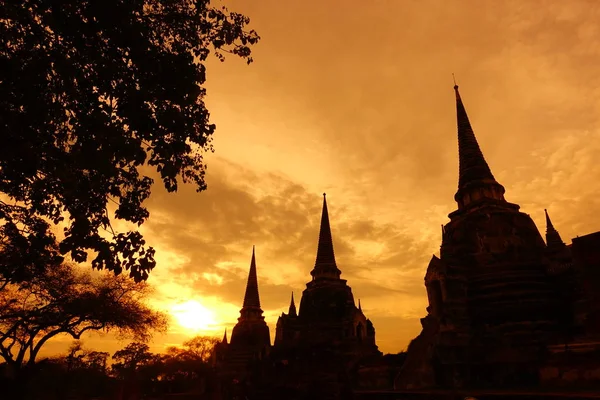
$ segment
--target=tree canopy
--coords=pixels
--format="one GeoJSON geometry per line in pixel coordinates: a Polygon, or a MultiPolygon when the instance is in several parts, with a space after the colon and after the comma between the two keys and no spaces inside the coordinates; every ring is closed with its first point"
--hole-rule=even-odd
{"type": "Polygon", "coordinates": [[[123,337],[130,337],[146,340],[154,330],[166,330],[167,320],[165,315],[150,308],[144,302],[149,290],[146,283],[137,283],[123,276],[112,277],[104,273],[95,278],[88,272],[83,272],[78,268],[68,264],[62,264],[36,276],[30,281],[18,283],[8,283],[0,292],[0,355],[9,365],[18,370],[25,364],[33,365],[40,350],[47,341],[60,334],[66,334],[78,340],[85,331],[112,331],[123,337]]]}
{"type": "Polygon", "coordinates": [[[215,130],[204,103],[207,57],[212,53],[222,60],[227,52],[252,62],[250,46],[260,40],[255,31],[246,29],[250,19],[243,15],[210,5],[210,0],[24,0],[0,2],[0,70],[5,71],[0,77],[0,195],[0,254],[0,273],[16,281],[28,279],[43,266],[57,265],[65,254],[77,262],[83,262],[93,253],[92,267],[120,273],[125,269],[137,280],[144,280],[155,265],[154,250],[147,246],[139,231],[115,232],[111,226],[111,218],[121,219],[139,226],[147,220],[149,213],[142,203],[150,196],[153,182],[147,171],[156,170],[168,192],[176,191],[180,183],[192,182],[200,192],[206,188],[203,153],[211,148],[211,138],[215,130]],[[57,247],[52,225],[64,224],[64,236],[57,247]]]}
{"type": "Polygon", "coordinates": [[[216,346],[220,341],[218,337],[197,336],[185,341],[184,341],[181,347],[172,346],[167,349],[167,355],[173,358],[184,360],[203,362],[208,362],[212,356],[216,346]]]}
{"type": "Polygon", "coordinates": [[[153,353],[145,343],[133,342],[118,350],[110,357],[109,353],[88,348],[82,341],[76,340],[65,353],[38,361],[30,372],[26,385],[15,386],[22,382],[11,380],[3,380],[3,369],[7,366],[0,363],[0,384],[3,388],[3,394],[10,392],[14,393],[12,398],[55,400],[70,398],[90,399],[97,398],[130,398],[127,396],[159,398],[168,394],[177,394],[194,393],[194,398],[204,395],[214,394],[221,390],[218,385],[216,371],[211,365],[209,359],[215,344],[219,340],[213,337],[199,336],[183,343],[181,347],[170,347],[166,353],[153,353]]]}

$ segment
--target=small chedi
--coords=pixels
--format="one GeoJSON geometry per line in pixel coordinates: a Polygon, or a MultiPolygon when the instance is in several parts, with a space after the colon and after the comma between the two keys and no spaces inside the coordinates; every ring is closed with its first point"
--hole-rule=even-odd
{"type": "MultiPolygon", "coordinates": [[[[421,320],[423,331],[410,344],[406,361],[395,381],[396,389],[410,389],[430,387],[513,387],[539,385],[541,371],[551,358],[551,349],[582,336],[582,331],[592,336],[595,331],[593,309],[585,299],[593,295],[594,284],[580,290],[583,275],[588,275],[594,262],[597,268],[600,245],[599,237],[574,239],[571,247],[564,243],[546,213],[547,229],[545,242],[530,216],[519,211],[519,206],[505,200],[505,188],[495,179],[478,145],[458,90],[455,85],[459,152],[459,184],[455,198],[457,210],[449,214],[450,222],[443,226],[440,257],[433,256],[427,269],[425,283],[429,303],[427,316],[421,320]]],[[[598,282],[598,278],[589,277],[588,282],[598,282]]]]}
{"type": "Polygon", "coordinates": [[[270,332],[264,318],[260,303],[258,284],[255,251],[254,247],[253,250],[243,304],[237,324],[234,326],[229,344],[227,340],[226,330],[222,342],[216,346],[214,354],[214,362],[224,374],[234,377],[243,377],[252,363],[257,362],[268,356],[271,345],[270,332]]]}

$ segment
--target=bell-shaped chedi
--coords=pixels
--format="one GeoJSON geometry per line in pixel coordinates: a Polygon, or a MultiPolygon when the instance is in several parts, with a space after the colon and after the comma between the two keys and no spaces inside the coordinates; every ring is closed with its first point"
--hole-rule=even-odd
{"type": "Polygon", "coordinates": [[[243,304],[238,322],[234,327],[232,333],[230,343],[232,347],[256,347],[261,348],[270,346],[270,340],[269,329],[264,319],[263,313],[260,304],[255,253],[254,246],[251,261],[243,304]]]}
{"type": "Polygon", "coordinates": [[[406,383],[431,380],[433,364],[436,365],[436,384],[444,386],[501,384],[520,374],[526,379],[533,378],[541,352],[556,330],[555,300],[554,289],[547,272],[546,244],[530,216],[519,211],[519,206],[505,201],[505,189],[495,178],[479,146],[457,86],[455,84],[459,157],[459,183],[455,198],[458,206],[457,210],[449,214],[450,222],[444,226],[440,257],[432,258],[425,281],[430,303],[427,318],[422,320],[425,328],[413,350],[422,352],[427,348],[431,358],[423,365],[409,352],[413,372],[407,365],[403,372],[405,376],[396,381],[406,383]],[[427,379],[419,379],[419,375],[427,374],[427,379]],[[406,380],[406,374],[415,376],[406,380]]]}
{"type": "Polygon", "coordinates": [[[450,319],[468,317],[472,326],[486,327],[486,331],[496,330],[505,340],[513,334],[522,338],[522,334],[517,327],[530,324],[542,330],[553,324],[552,310],[549,306],[552,295],[546,274],[545,244],[539,231],[530,216],[519,211],[519,206],[506,201],[504,197],[504,187],[496,181],[481,151],[470,123],[457,86],[455,85],[459,151],[459,187],[455,197],[459,209],[450,214],[450,222],[445,226],[440,255],[441,262],[446,265],[445,291],[453,298],[468,294],[468,298],[461,311],[452,310],[450,319]]]}
{"type": "Polygon", "coordinates": [[[283,313],[278,320],[275,347],[284,348],[325,348],[335,354],[351,354],[356,355],[379,354],[375,341],[375,330],[372,323],[365,316],[360,307],[356,307],[351,288],[347,284],[346,280],[340,278],[341,272],[336,262],[326,197],[324,193],[323,204],[315,264],[311,272],[312,280],[306,284],[306,288],[303,292],[299,309],[296,316],[296,309],[293,299],[288,314],[283,313]]]}
{"type": "Polygon", "coordinates": [[[240,377],[246,373],[251,361],[264,358],[269,353],[270,345],[270,334],[269,329],[264,319],[263,312],[260,305],[255,252],[253,247],[252,256],[242,308],[237,323],[234,327],[228,345],[226,332],[222,341],[218,346],[217,364],[222,374],[240,377]]]}

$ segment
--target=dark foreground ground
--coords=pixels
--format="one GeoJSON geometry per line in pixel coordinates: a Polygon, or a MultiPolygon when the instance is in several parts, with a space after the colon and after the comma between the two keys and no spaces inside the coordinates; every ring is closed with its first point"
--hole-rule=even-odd
{"type": "Polygon", "coordinates": [[[410,392],[370,391],[356,392],[354,396],[355,400],[463,400],[470,397],[480,400],[542,400],[546,399],[551,400],[583,400],[600,399],[600,391],[592,391],[562,392],[558,391],[552,392],[526,392],[478,391],[435,391],[410,392]]]}

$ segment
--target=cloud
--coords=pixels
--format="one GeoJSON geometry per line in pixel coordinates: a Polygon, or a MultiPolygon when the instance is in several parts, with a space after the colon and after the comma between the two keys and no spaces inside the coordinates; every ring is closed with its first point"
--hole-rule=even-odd
{"type": "MultiPolygon", "coordinates": [[[[145,237],[157,250],[160,261],[150,281],[163,291],[163,302],[172,302],[185,297],[210,298],[229,306],[221,321],[229,320],[234,323],[243,298],[252,248],[255,243],[262,308],[274,319],[268,321],[274,330],[275,316],[288,309],[291,291],[295,292],[298,302],[314,264],[323,197],[318,193],[311,193],[302,185],[275,174],[260,175],[231,162],[215,159],[208,172],[208,190],[200,194],[193,193],[193,188],[185,186],[173,196],[156,189],[148,205],[152,216],[143,228],[145,237]],[[187,291],[179,291],[174,287],[186,287],[187,291]]],[[[424,310],[422,279],[430,245],[391,223],[380,223],[371,218],[355,215],[351,204],[342,201],[339,206],[334,197],[328,200],[336,256],[339,267],[357,297],[374,310],[388,311],[393,304],[399,313],[411,313],[406,308],[424,310]],[[400,298],[405,305],[395,305],[400,298]]]]}
{"type": "MultiPolygon", "coordinates": [[[[418,333],[426,305],[423,277],[431,255],[439,251],[441,226],[456,207],[453,197],[457,187],[458,161],[452,72],[456,77],[478,141],[496,178],[506,187],[506,197],[531,215],[543,233],[545,207],[565,240],[600,229],[600,168],[595,160],[600,159],[600,76],[596,70],[600,59],[600,41],[597,34],[600,9],[587,0],[531,2],[498,0],[473,8],[473,0],[356,3],[342,8],[335,2],[265,0],[260,2],[238,2],[231,8],[249,15],[262,38],[250,67],[234,59],[208,64],[207,104],[217,128],[214,143],[216,155],[207,154],[209,190],[199,194],[185,186],[172,196],[155,187],[150,203],[151,219],[143,228],[148,242],[157,248],[159,264],[149,281],[160,289],[155,301],[165,305],[190,297],[218,311],[220,324],[231,327],[236,321],[243,296],[252,247],[256,244],[259,281],[263,305],[273,335],[276,316],[286,309],[293,289],[297,302],[314,264],[321,208],[321,192],[327,192],[336,256],[341,271],[374,324],[383,351],[399,351],[418,333]]],[[[176,341],[181,336],[171,336],[163,340],[176,341]]]]}
{"type": "Polygon", "coordinates": [[[540,146],[519,169],[511,173],[507,170],[501,178],[508,181],[507,196],[511,196],[511,200],[520,203],[525,212],[531,213],[539,228],[545,229],[543,209],[547,209],[556,227],[567,242],[573,237],[590,233],[598,230],[600,226],[600,218],[598,214],[600,203],[597,194],[600,190],[600,182],[597,178],[600,174],[600,167],[596,161],[600,156],[600,130],[593,131],[566,131],[563,136],[555,137],[540,146]]]}

